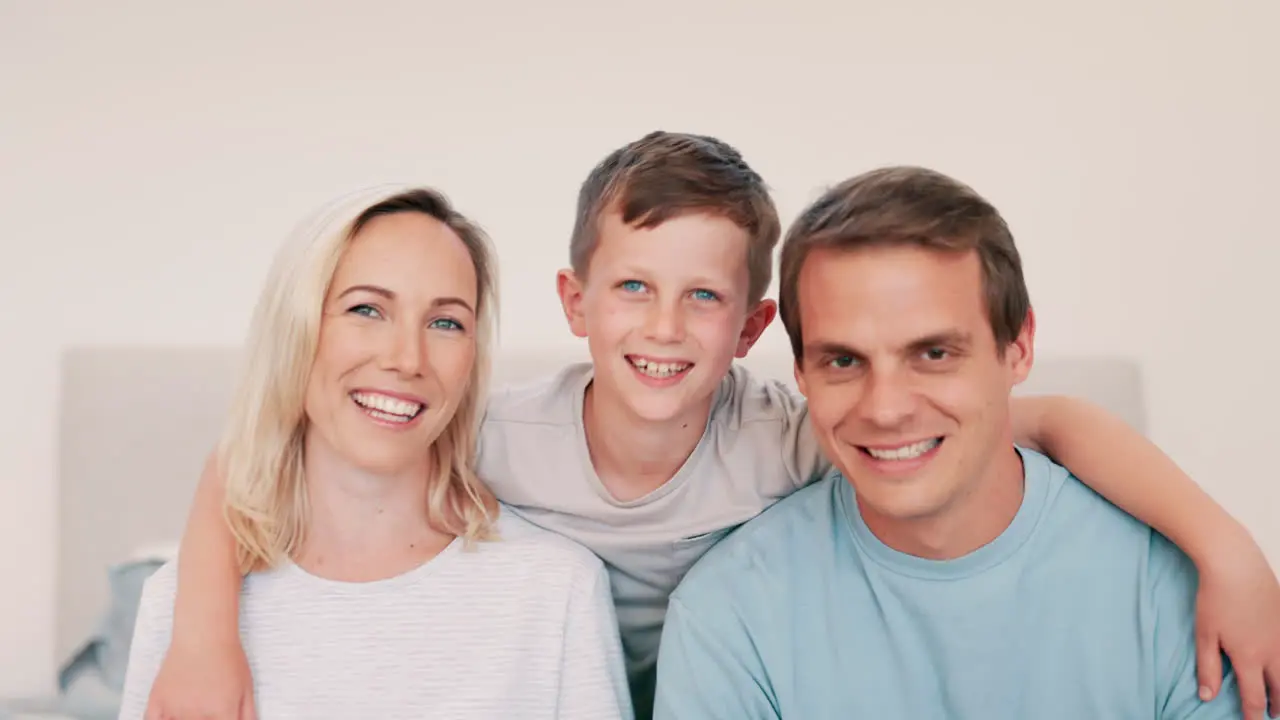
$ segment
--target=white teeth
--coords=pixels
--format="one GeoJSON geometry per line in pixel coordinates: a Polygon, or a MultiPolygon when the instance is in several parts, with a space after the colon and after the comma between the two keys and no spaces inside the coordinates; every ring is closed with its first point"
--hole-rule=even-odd
{"type": "Polygon", "coordinates": [[[630,359],[631,364],[644,374],[651,377],[660,378],[670,377],[679,373],[690,367],[691,363],[661,363],[649,361],[638,357],[630,359]]]}
{"type": "Polygon", "coordinates": [[[917,458],[935,448],[939,444],[939,439],[933,438],[897,448],[887,450],[867,448],[868,453],[874,458],[884,460],[905,460],[917,458]]]}
{"type": "Polygon", "coordinates": [[[375,393],[357,393],[351,393],[352,399],[367,410],[376,418],[394,422],[406,422],[414,418],[423,408],[421,404],[407,401],[375,393]]]}

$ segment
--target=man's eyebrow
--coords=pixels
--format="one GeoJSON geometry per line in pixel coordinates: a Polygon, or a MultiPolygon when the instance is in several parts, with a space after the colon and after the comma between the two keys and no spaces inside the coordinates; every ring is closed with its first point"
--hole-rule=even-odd
{"type": "Polygon", "coordinates": [[[837,342],[825,341],[819,340],[805,345],[804,350],[806,356],[813,355],[862,357],[862,353],[851,347],[837,342]]]}
{"type": "Polygon", "coordinates": [[[911,350],[916,350],[942,346],[964,348],[972,344],[972,336],[968,333],[952,330],[926,335],[911,342],[908,346],[911,350]]]}

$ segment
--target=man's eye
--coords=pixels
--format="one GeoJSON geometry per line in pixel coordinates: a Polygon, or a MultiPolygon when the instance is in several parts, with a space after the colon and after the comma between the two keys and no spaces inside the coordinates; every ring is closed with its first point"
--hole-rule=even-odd
{"type": "Polygon", "coordinates": [[[925,357],[930,360],[943,360],[949,357],[949,353],[945,349],[939,348],[931,348],[925,351],[925,357]]]}
{"type": "Polygon", "coordinates": [[[852,367],[855,361],[853,357],[845,355],[843,356],[839,356],[833,359],[830,363],[833,367],[842,369],[852,367]]]}

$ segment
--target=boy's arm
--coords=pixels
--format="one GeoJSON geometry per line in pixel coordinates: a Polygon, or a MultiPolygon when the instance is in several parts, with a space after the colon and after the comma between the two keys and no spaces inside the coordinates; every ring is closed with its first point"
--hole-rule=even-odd
{"type": "Polygon", "coordinates": [[[165,717],[184,718],[191,717],[248,720],[255,718],[251,676],[239,638],[239,601],[242,579],[238,564],[235,541],[222,514],[225,485],[213,453],[203,467],[180,546],[172,638],[151,692],[149,710],[165,717]]]}
{"type": "Polygon", "coordinates": [[[1229,654],[1246,708],[1266,702],[1269,681],[1273,705],[1280,708],[1280,585],[1267,559],[1245,528],[1224,510],[1154,444],[1114,415],[1081,399],[1056,396],[1015,397],[1012,401],[1015,443],[1048,454],[1105,499],[1161,533],[1191,558],[1199,572],[1196,637],[1198,653],[1197,670],[1205,698],[1216,696],[1222,683],[1221,652],[1229,654]]]}

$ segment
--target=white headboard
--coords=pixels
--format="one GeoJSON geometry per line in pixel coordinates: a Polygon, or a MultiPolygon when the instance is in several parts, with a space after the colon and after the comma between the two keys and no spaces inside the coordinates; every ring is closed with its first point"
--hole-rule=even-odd
{"type": "MultiPolygon", "coordinates": [[[[91,632],[107,600],[106,569],[144,546],[177,542],[184,524],[199,472],[220,430],[239,355],[235,348],[89,347],[68,349],[63,356],[59,424],[60,540],[59,544],[57,658],[62,659],[91,632]]],[[[1018,392],[1055,392],[1083,396],[1103,405],[1142,429],[1146,424],[1139,370],[1125,360],[1102,358],[1046,358],[1038,360],[1031,378],[1018,392]]],[[[568,362],[586,359],[585,348],[501,354],[494,367],[494,386],[547,374],[568,362]]],[[[756,352],[742,363],[763,374],[789,381],[793,378],[790,355],[756,352]]]]}

